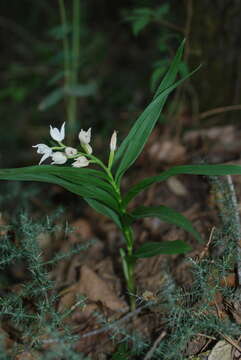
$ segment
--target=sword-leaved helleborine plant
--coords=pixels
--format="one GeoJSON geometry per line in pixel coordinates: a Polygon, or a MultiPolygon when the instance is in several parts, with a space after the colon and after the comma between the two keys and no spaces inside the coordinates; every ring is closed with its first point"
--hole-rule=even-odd
{"type": "Polygon", "coordinates": [[[45,144],[39,144],[32,146],[37,149],[37,153],[42,155],[39,165],[14,169],[0,169],[0,179],[7,180],[39,181],[57,184],[70,191],[80,196],[93,208],[98,212],[112,219],[123,234],[126,247],[119,249],[124,273],[130,298],[131,308],[135,308],[135,300],[134,267],[137,259],[150,257],[160,254],[177,254],[189,252],[191,247],[182,240],[153,242],[147,242],[136,249],[132,224],[137,220],[146,217],[155,217],[180,227],[193,235],[198,241],[202,241],[201,236],[186,217],[172,209],[164,205],[152,207],[140,206],[130,211],[128,207],[130,202],[142,191],[155,183],[160,182],[179,174],[216,175],[241,174],[241,166],[233,165],[185,165],[175,166],[157,175],[144,179],[129,189],[125,195],[121,190],[121,181],[123,176],[135,161],[142,151],[158,119],[169,94],[188,77],[192,75],[197,69],[179,80],[175,81],[180,67],[184,45],[184,40],[178,50],[174,59],[150,103],[134,124],[121,144],[117,148],[117,134],[115,130],[110,141],[110,150],[107,166],[95,155],[91,145],[91,127],[86,131],[82,129],[79,134],[80,147],[76,148],[64,144],[65,134],[65,122],[60,129],[50,127],[50,137],[56,142],[56,146],[49,146],[45,144]],[[41,165],[48,157],[52,160],[51,165],[41,165]],[[95,168],[89,168],[95,163],[95,168]]]}

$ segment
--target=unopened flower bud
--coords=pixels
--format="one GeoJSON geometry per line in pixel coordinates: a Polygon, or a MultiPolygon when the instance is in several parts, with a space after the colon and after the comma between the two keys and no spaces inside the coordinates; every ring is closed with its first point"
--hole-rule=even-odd
{"type": "Polygon", "coordinates": [[[82,168],[80,167],[85,167],[89,165],[89,161],[86,157],[82,156],[78,157],[72,164],[73,167],[82,168]]]}
{"type": "Polygon", "coordinates": [[[110,145],[110,151],[115,151],[117,146],[117,133],[118,132],[114,131],[111,138],[110,145]]]}
{"type": "Polygon", "coordinates": [[[66,147],[65,150],[66,155],[68,156],[72,156],[77,154],[77,149],[70,147],[66,147]]]}
{"type": "Polygon", "coordinates": [[[56,164],[60,165],[65,163],[67,160],[67,158],[65,154],[61,152],[57,151],[58,152],[54,152],[52,155],[52,160],[54,161],[50,164],[56,164]]]}

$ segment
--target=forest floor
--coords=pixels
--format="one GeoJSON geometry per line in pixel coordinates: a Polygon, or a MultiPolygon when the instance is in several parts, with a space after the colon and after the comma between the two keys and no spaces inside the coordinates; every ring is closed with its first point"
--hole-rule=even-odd
{"type": "MultiPolygon", "coordinates": [[[[135,224],[136,246],[148,241],[183,240],[192,246],[192,251],[185,255],[162,255],[139,260],[135,269],[136,292],[135,296],[137,307],[132,313],[128,305],[129,297],[123,278],[119,253],[123,241],[117,228],[111,221],[84,205],[81,211],[67,206],[68,211],[62,215],[60,221],[68,221],[74,231],[69,234],[44,234],[38,238],[44,259],[49,260],[57,252],[68,252],[73,245],[94,241],[93,244],[84,251],[60,262],[50,270],[49,276],[54,282],[59,297],[56,305],[59,311],[74,309],[66,321],[74,328],[73,333],[79,337],[74,349],[91,359],[165,359],[155,353],[163,340],[168,337],[172,329],[166,325],[165,303],[162,298],[162,289],[168,277],[184,292],[192,288],[193,280],[192,263],[187,260],[215,259],[219,250],[212,244],[212,230],[220,226],[219,205],[215,198],[209,179],[203,176],[181,175],[157,184],[139,195],[131,206],[138,205],[166,205],[184,214],[201,234],[204,240],[202,244],[197,242],[192,236],[183,230],[154,218],[147,218],[135,224]],[[131,335],[133,330],[139,334],[143,342],[149,344],[142,355],[127,355],[133,345],[131,335]],[[76,299],[83,294],[86,298],[85,306],[75,306],[76,299]],[[108,327],[108,322],[115,325],[108,327]]],[[[151,175],[155,175],[172,166],[181,164],[224,163],[241,164],[241,145],[239,133],[233,125],[212,127],[207,129],[187,131],[181,140],[159,130],[153,132],[145,149],[132,170],[128,173],[123,182],[124,191],[137,181],[151,175]]],[[[240,343],[228,334],[212,335],[197,333],[182,351],[183,359],[192,359],[229,360],[241,358],[240,343]]],[[[210,306],[214,316],[221,319],[231,318],[237,324],[241,325],[241,311],[234,316],[227,308],[223,296],[217,292],[214,301],[210,306]]],[[[57,205],[66,200],[66,192],[57,186],[51,186],[49,192],[57,205]]],[[[238,287],[237,270],[235,266],[225,278],[225,285],[234,289],[238,287]]],[[[45,195],[43,189],[43,195],[32,200],[39,212],[49,213],[41,199],[45,195]]],[[[24,281],[24,273],[20,267],[11,271],[16,283],[24,281]]],[[[238,199],[241,199],[241,176],[232,177],[238,199]]],[[[11,330],[5,327],[4,331],[8,340],[8,347],[10,350],[15,340],[11,330]]],[[[17,360],[38,358],[25,351],[17,360]]],[[[188,305],[192,313],[196,301],[188,305]]],[[[52,346],[36,351],[42,354],[52,346]]],[[[3,216],[2,223],[7,223],[3,216]]]]}

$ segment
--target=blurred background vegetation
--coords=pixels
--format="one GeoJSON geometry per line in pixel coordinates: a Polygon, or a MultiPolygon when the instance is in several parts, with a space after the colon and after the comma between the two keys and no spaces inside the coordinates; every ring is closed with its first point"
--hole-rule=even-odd
{"type": "Polygon", "coordinates": [[[240,117],[240,111],[225,112],[221,109],[217,114],[207,113],[211,109],[233,106],[238,109],[241,102],[241,23],[240,18],[241,0],[157,0],[121,0],[112,2],[105,0],[70,0],[66,1],[28,0],[15,1],[9,0],[0,2],[0,26],[1,46],[0,69],[1,84],[0,93],[0,167],[11,167],[35,164],[38,160],[31,146],[48,138],[49,125],[60,126],[64,120],[72,118],[72,125],[68,122],[72,132],[84,128],[92,127],[95,138],[95,148],[100,150],[115,128],[123,138],[132,122],[145,107],[183,37],[187,39],[185,54],[180,73],[184,73],[202,63],[202,69],[173,94],[160,121],[167,123],[174,135],[183,133],[186,129],[208,127],[214,124],[237,123],[240,117]],[[68,53],[66,58],[66,40],[68,53]]]}

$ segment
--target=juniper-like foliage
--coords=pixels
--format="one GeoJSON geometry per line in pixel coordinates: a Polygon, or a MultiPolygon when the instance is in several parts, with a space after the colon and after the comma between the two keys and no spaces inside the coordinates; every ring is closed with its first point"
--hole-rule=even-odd
{"type": "Polygon", "coordinates": [[[1,286],[0,299],[0,316],[2,332],[1,331],[0,354],[0,360],[6,360],[15,359],[15,356],[26,351],[30,354],[37,350],[39,359],[64,359],[77,360],[85,358],[74,350],[74,345],[78,337],[72,334],[72,328],[64,322],[65,318],[70,315],[71,311],[67,310],[60,313],[57,309],[57,305],[58,296],[53,282],[50,278],[48,274],[50,267],[54,266],[56,262],[75,253],[82,251],[92,243],[76,247],[67,253],[63,254],[58,254],[51,260],[44,262],[42,251],[37,240],[39,235],[43,233],[50,234],[59,230],[59,226],[54,224],[54,216],[41,221],[34,221],[28,216],[26,212],[21,211],[16,219],[8,226],[1,226],[0,253],[1,286]],[[5,349],[6,337],[8,336],[14,340],[14,344],[10,350],[5,349]],[[13,268],[16,272],[20,268],[24,273],[21,281],[14,278],[13,268]],[[50,344],[49,349],[44,351],[43,344],[50,344]]]}
{"type": "Polygon", "coordinates": [[[239,220],[237,216],[238,209],[234,199],[233,188],[230,187],[230,179],[225,178],[221,179],[213,176],[210,180],[213,194],[214,193],[219,214],[220,224],[213,234],[212,245],[213,249],[207,256],[202,259],[188,259],[192,266],[193,276],[193,282],[190,288],[184,290],[174,284],[173,280],[169,281],[160,293],[166,309],[164,319],[165,324],[169,334],[163,339],[153,355],[155,359],[176,360],[188,359],[185,355],[188,343],[200,333],[213,336],[218,340],[222,338],[222,334],[227,335],[236,339],[240,334],[240,327],[231,316],[220,319],[213,304],[218,293],[222,294],[224,301],[235,300],[237,297],[234,289],[229,288],[223,285],[222,280],[236,268],[237,260],[237,240],[240,230],[239,220]]]}

